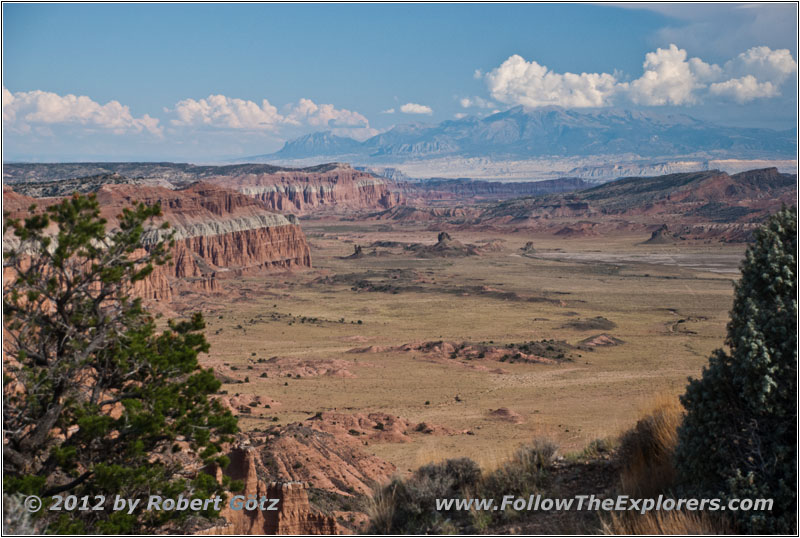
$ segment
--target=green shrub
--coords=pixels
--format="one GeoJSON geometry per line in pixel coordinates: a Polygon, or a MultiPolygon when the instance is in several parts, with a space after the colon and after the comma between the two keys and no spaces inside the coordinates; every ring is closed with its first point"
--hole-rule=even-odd
{"type": "Polygon", "coordinates": [[[680,429],[675,459],[679,481],[685,492],[698,497],[745,498],[774,498],[774,506],[771,512],[730,512],[741,531],[749,533],[796,533],[796,489],[797,352],[797,309],[796,294],[797,208],[782,209],[754,234],[754,243],[748,248],[741,268],[742,276],[735,288],[735,296],[726,342],[731,351],[719,349],[712,354],[700,380],[691,380],[681,400],[688,413],[680,429]]]}
{"type": "Polygon", "coordinates": [[[467,458],[460,458],[421,467],[406,481],[396,478],[373,495],[369,511],[370,520],[367,532],[371,534],[452,534],[457,532],[458,526],[468,524],[471,514],[466,511],[457,511],[437,512],[435,502],[437,498],[447,498],[464,497],[470,489],[474,490],[481,476],[480,468],[475,462],[467,458]]]}
{"type": "Polygon", "coordinates": [[[548,440],[536,440],[532,444],[521,447],[512,457],[497,469],[486,476],[482,482],[480,496],[501,499],[506,495],[513,495],[519,497],[527,496],[541,490],[546,482],[548,475],[548,470],[556,453],[556,446],[548,440]]]}
{"type": "Polygon", "coordinates": [[[436,511],[436,499],[461,498],[493,498],[499,500],[506,495],[523,496],[542,490],[546,484],[549,468],[555,455],[555,445],[547,441],[537,441],[521,448],[501,467],[485,476],[475,462],[466,458],[454,459],[421,467],[406,481],[397,478],[374,493],[368,510],[370,518],[367,534],[447,534],[470,533],[486,530],[494,518],[513,517],[511,510],[494,512],[458,510],[436,511]]]}

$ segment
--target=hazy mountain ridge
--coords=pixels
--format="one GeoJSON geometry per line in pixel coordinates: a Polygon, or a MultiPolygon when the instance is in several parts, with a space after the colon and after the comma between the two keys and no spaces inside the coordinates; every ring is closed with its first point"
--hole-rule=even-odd
{"type": "Polygon", "coordinates": [[[501,200],[526,196],[536,196],[581,190],[590,188],[595,185],[580,178],[568,177],[564,178],[531,182],[505,182],[471,181],[467,179],[448,179],[434,178],[430,180],[411,182],[399,182],[398,186],[407,198],[409,203],[440,200],[439,201],[453,200],[477,202],[484,200],[501,200]]]}
{"type": "Polygon", "coordinates": [[[482,218],[512,217],[516,219],[527,218],[546,208],[569,206],[578,210],[575,216],[582,217],[597,215],[671,215],[717,222],[757,222],[784,204],[790,204],[797,197],[797,176],[793,174],[783,174],[773,167],[730,175],[718,170],[673,174],[655,177],[637,177],[623,178],[584,190],[564,194],[519,198],[500,203],[487,209],[482,218]]]}
{"type": "Polygon", "coordinates": [[[529,109],[520,106],[482,118],[472,116],[458,120],[448,120],[435,125],[419,123],[399,125],[362,142],[328,133],[314,133],[289,142],[277,153],[237,159],[238,162],[312,158],[324,155],[329,158],[340,154],[367,162],[402,162],[410,159],[486,157],[496,159],[606,155],[616,154],[653,158],[669,156],[703,155],[709,158],[793,158],[796,148],[796,132],[720,126],[680,114],[662,114],[641,111],[609,110],[576,111],[553,107],[529,109]]]}

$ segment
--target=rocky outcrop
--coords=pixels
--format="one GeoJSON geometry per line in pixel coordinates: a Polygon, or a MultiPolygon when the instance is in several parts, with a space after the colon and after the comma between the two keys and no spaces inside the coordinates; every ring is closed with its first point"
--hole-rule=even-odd
{"type": "MultiPolygon", "coordinates": [[[[337,534],[337,526],[334,517],[314,511],[310,505],[308,495],[309,483],[299,482],[284,482],[272,481],[267,483],[259,478],[258,468],[263,466],[256,449],[252,447],[234,449],[229,455],[230,463],[225,469],[224,474],[244,484],[243,491],[234,493],[246,499],[279,499],[274,509],[235,510],[231,505],[234,494],[228,493],[228,501],[219,516],[225,520],[225,524],[206,529],[197,533],[204,535],[308,535],[337,534]]],[[[224,472],[214,469],[214,471],[220,481],[224,472]]]]}
{"type": "MultiPolygon", "coordinates": [[[[117,217],[123,209],[140,202],[150,205],[160,203],[163,214],[154,220],[153,227],[144,236],[145,249],[170,235],[175,241],[169,264],[156,267],[148,278],[136,284],[135,293],[147,299],[170,300],[178,289],[187,286],[196,290],[211,291],[217,289],[219,278],[253,271],[276,270],[310,267],[311,259],[308,243],[294,216],[274,213],[264,204],[240,193],[212,184],[196,183],[185,189],[171,190],[164,187],[123,184],[104,184],[96,192],[102,216],[108,220],[107,229],[112,231],[117,225],[117,217]],[[166,230],[159,227],[165,222],[170,224],[166,230]]],[[[23,216],[31,202],[42,207],[58,202],[61,198],[45,198],[33,199],[4,189],[4,202],[15,216],[23,216]]]]}
{"type": "Polygon", "coordinates": [[[140,201],[161,204],[163,214],[155,223],[168,222],[171,226],[168,230],[155,229],[146,233],[145,242],[153,245],[170,233],[175,240],[171,262],[155,271],[150,280],[162,282],[162,286],[146,283],[153,291],[144,296],[153,299],[168,299],[171,294],[164,291],[163,279],[204,291],[216,290],[219,278],[257,271],[290,269],[311,266],[310,250],[303,233],[294,217],[273,213],[264,204],[236,192],[211,184],[197,183],[184,190],[171,190],[155,187],[139,187],[134,190],[127,186],[107,184],[96,193],[106,213],[113,207],[115,215],[124,206],[140,201]]]}
{"type": "Polygon", "coordinates": [[[641,244],[674,244],[678,239],[669,229],[667,225],[663,224],[651,233],[651,237],[641,244]]]}
{"type": "Polygon", "coordinates": [[[401,203],[401,195],[390,190],[390,182],[363,171],[359,171],[346,164],[336,164],[314,169],[283,169],[273,172],[225,170],[225,175],[208,176],[205,181],[228,187],[259,200],[275,211],[296,213],[301,215],[325,209],[329,209],[336,212],[370,210],[382,210],[391,208],[401,203]]]}
{"type": "Polygon", "coordinates": [[[5,182],[21,192],[37,197],[67,195],[77,190],[81,192],[96,192],[106,184],[137,185],[154,187],[183,188],[199,180],[241,192],[264,202],[267,208],[274,211],[301,214],[327,209],[338,212],[388,209],[398,204],[402,197],[391,180],[380,178],[368,172],[355,170],[346,164],[332,163],[305,168],[288,168],[263,164],[245,164],[218,166],[206,166],[181,163],[66,163],[32,164],[5,164],[3,170],[5,182]]]}
{"type": "Polygon", "coordinates": [[[396,471],[396,466],[364,451],[364,441],[351,435],[339,435],[317,429],[315,420],[308,423],[293,423],[281,428],[266,444],[260,453],[262,460],[270,465],[270,476],[276,476],[283,480],[308,482],[312,488],[325,490],[346,496],[357,494],[370,494],[374,486],[388,480],[396,471]]]}

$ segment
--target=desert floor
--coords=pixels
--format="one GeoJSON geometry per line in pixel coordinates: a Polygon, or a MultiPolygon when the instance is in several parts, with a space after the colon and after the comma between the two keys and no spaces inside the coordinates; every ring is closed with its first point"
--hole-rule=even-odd
{"type": "Polygon", "coordinates": [[[581,449],[592,440],[615,435],[632,426],[644,407],[656,396],[682,394],[688,376],[698,376],[712,349],[722,346],[742,245],[709,244],[641,245],[647,235],[569,238],[526,233],[450,231],[453,240],[476,244],[497,238],[502,248],[479,256],[420,258],[400,247],[370,247],[376,241],[435,243],[437,231],[372,222],[304,221],[303,226],[311,244],[314,270],[236,278],[223,282],[227,293],[204,300],[211,351],[202,361],[236,382],[223,385],[230,395],[259,395],[278,402],[240,419],[244,430],[306,420],[319,411],[383,412],[452,429],[449,435],[414,435],[410,443],[370,443],[365,449],[396,464],[400,473],[446,457],[468,456],[488,468],[498,463],[519,445],[536,437],[551,437],[567,452],[581,449]],[[411,342],[487,342],[498,346],[550,338],[574,345],[600,333],[622,340],[622,344],[574,353],[573,360],[547,364],[460,358],[410,351],[385,350],[411,342]],[[503,407],[521,415],[521,424],[492,417],[490,411],[503,407]],[[590,328],[597,316],[613,322],[614,328],[590,328]],[[355,244],[363,246],[363,258],[348,258],[355,244]],[[521,247],[532,240],[536,252],[523,254],[521,247]],[[374,346],[369,352],[354,353],[349,350],[374,346]],[[274,357],[283,370],[264,361],[274,357]]]}

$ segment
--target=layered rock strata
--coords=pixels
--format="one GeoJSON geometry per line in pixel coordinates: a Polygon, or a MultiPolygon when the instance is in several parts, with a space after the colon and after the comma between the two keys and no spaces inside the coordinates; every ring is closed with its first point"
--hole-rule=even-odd
{"type": "MultiPolygon", "coordinates": [[[[264,468],[254,447],[234,449],[229,455],[231,462],[225,469],[224,474],[245,484],[243,490],[234,494],[240,495],[239,500],[254,499],[277,499],[277,504],[268,503],[267,507],[275,509],[264,510],[257,508],[253,510],[244,509],[236,510],[231,506],[231,501],[235,501],[233,492],[228,494],[228,499],[219,515],[225,520],[225,524],[206,529],[198,533],[205,535],[304,535],[338,534],[335,518],[311,509],[308,496],[308,482],[282,482],[274,481],[267,483],[259,478],[258,467],[264,468]]],[[[218,480],[222,478],[223,472],[215,469],[218,480]]],[[[240,505],[234,502],[235,508],[240,505]]]]}
{"type": "Polygon", "coordinates": [[[401,194],[393,191],[389,181],[376,177],[369,173],[357,170],[346,164],[335,163],[312,171],[305,169],[292,170],[287,169],[271,172],[247,171],[238,172],[228,171],[223,175],[208,176],[205,181],[228,187],[259,200],[275,211],[288,212],[304,215],[323,209],[329,209],[334,212],[389,209],[399,204],[402,200],[401,194]]]}
{"type": "MultiPolygon", "coordinates": [[[[152,229],[145,233],[144,246],[145,250],[170,235],[175,240],[169,264],[156,267],[149,278],[136,284],[135,292],[146,299],[167,300],[172,298],[177,288],[187,284],[196,289],[207,291],[216,289],[218,279],[230,275],[240,275],[246,272],[266,270],[284,270],[311,266],[310,248],[294,216],[274,213],[263,203],[237,192],[213,184],[197,183],[183,190],[171,190],[166,188],[118,184],[103,185],[96,194],[101,207],[101,214],[108,220],[107,229],[112,230],[117,224],[116,219],[123,209],[140,202],[150,205],[160,203],[163,215],[154,220],[152,229]],[[166,231],[159,228],[164,221],[171,225],[166,231]]],[[[46,198],[34,199],[4,189],[5,207],[15,216],[25,216],[28,205],[35,204],[41,207],[60,202],[61,198],[46,198]]],[[[13,238],[9,236],[3,243],[13,244],[13,238]]]]}

